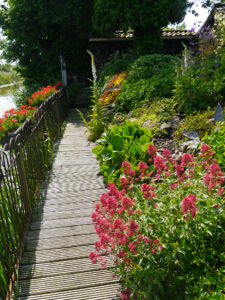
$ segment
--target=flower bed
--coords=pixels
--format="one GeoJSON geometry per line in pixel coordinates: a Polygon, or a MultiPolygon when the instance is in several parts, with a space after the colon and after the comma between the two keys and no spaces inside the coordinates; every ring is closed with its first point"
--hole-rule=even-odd
{"type": "Polygon", "coordinates": [[[9,134],[9,133],[14,131],[22,125],[26,119],[31,118],[32,118],[33,114],[37,107],[51,95],[57,91],[57,88],[61,86],[61,82],[56,82],[58,83],[54,86],[48,86],[34,93],[28,100],[28,104],[24,105],[21,105],[19,109],[15,109],[13,108],[4,112],[3,118],[0,119],[0,139],[1,139],[9,134]]]}
{"type": "Polygon", "coordinates": [[[96,252],[90,253],[90,258],[94,264],[99,260],[105,268],[105,255],[109,254],[114,256],[115,272],[123,282],[125,289],[122,293],[123,299],[213,299],[224,295],[225,278],[224,273],[225,252],[224,229],[225,222],[224,205],[224,177],[208,145],[202,145],[200,152],[195,158],[193,154],[184,153],[180,161],[176,161],[172,156],[169,150],[165,149],[162,156],[158,155],[154,145],[149,145],[148,150],[149,159],[148,163],[142,162],[138,163],[138,172],[128,161],[123,163],[123,175],[118,186],[113,183],[108,184],[108,193],[103,193],[100,199],[96,204],[92,217],[99,240],[95,244],[96,252]]]}
{"type": "Polygon", "coordinates": [[[101,105],[106,105],[114,103],[121,90],[121,85],[128,75],[128,73],[122,73],[118,74],[115,74],[110,80],[106,86],[102,94],[101,95],[99,100],[101,105]]]}

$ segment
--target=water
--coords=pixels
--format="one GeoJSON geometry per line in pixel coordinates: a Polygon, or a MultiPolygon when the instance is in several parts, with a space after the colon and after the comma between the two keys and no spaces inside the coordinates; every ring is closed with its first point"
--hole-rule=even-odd
{"type": "Polygon", "coordinates": [[[16,108],[16,105],[13,100],[13,93],[14,93],[20,89],[21,89],[21,85],[17,84],[19,85],[7,86],[9,87],[0,88],[0,118],[3,116],[5,111],[10,109],[12,108],[16,108]]]}

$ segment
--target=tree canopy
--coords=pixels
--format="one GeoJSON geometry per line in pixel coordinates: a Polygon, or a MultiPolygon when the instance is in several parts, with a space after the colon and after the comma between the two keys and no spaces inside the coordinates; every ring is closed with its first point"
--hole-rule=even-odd
{"type": "Polygon", "coordinates": [[[61,52],[67,63],[68,73],[77,73],[81,72],[85,65],[85,61],[88,61],[88,57],[85,51],[88,40],[88,36],[91,29],[91,21],[93,1],[89,0],[82,1],[78,0],[69,0],[65,1],[55,0],[8,0],[8,6],[3,6],[1,10],[0,21],[4,34],[7,38],[3,44],[5,56],[9,61],[17,61],[21,75],[27,80],[38,82],[41,84],[45,84],[60,78],[60,66],[58,57],[61,52]]]}
{"type": "MultiPolygon", "coordinates": [[[[68,73],[74,74],[81,73],[89,63],[89,58],[86,52],[89,34],[94,29],[103,34],[111,34],[116,30],[124,30],[133,29],[135,34],[135,45],[136,49],[140,54],[157,52],[158,43],[161,35],[161,28],[166,26],[169,22],[173,23],[182,21],[186,11],[193,3],[189,0],[87,0],[83,1],[79,0],[8,0],[3,0],[9,4],[3,5],[0,11],[0,25],[3,30],[3,35],[7,38],[2,43],[2,48],[8,61],[17,61],[19,71],[28,83],[33,81],[42,84],[50,83],[60,78],[60,67],[58,58],[60,53],[63,55],[67,63],[68,73]]],[[[210,5],[214,1],[210,0],[200,0],[204,6],[210,5]]]]}

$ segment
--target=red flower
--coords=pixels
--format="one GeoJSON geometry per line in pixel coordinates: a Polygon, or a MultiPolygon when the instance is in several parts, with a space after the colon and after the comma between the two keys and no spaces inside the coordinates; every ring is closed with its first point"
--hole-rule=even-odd
{"type": "Polygon", "coordinates": [[[0,126],[0,130],[4,130],[4,127],[2,126],[0,126]]]}
{"type": "Polygon", "coordinates": [[[12,123],[16,123],[18,121],[16,119],[12,119],[11,121],[12,123]]]}

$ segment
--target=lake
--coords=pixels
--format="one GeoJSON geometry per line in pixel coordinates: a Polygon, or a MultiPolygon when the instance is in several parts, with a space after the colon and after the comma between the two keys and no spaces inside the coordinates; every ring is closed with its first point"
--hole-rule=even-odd
{"type": "Polygon", "coordinates": [[[17,91],[22,88],[20,83],[16,85],[14,85],[6,87],[0,88],[0,118],[3,116],[5,111],[10,109],[11,108],[16,108],[16,106],[13,100],[13,94],[17,91]]]}

